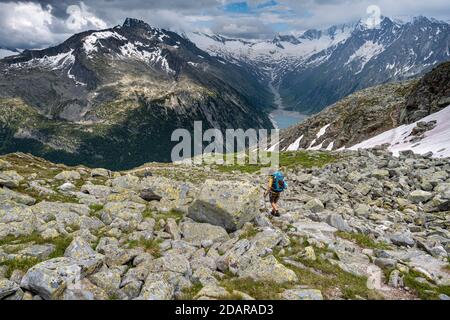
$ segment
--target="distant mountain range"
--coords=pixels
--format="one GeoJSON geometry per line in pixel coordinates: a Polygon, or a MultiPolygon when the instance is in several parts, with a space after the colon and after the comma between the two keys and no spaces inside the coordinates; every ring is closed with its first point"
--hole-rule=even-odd
{"type": "Polygon", "coordinates": [[[270,82],[275,75],[275,81],[286,108],[309,114],[317,113],[325,107],[356,91],[379,84],[408,79],[425,73],[441,62],[450,61],[450,26],[447,22],[421,17],[417,17],[408,22],[395,21],[385,17],[377,27],[371,28],[362,21],[356,23],[334,26],[324,30],[309,30],[299,35],[280,35],[269,41],[251,41],[197,33],[186,35],[201,48],[232,63],[245,66],[252,66],[260,78],[270,82]]]}
{"type": "Polygon", "coordinates": [[[271,128],[272,124],[264,110],[271,108],[272,96],[265,85],[244,69],[208,54],[195,46],[192,42],[172,32],[152,27],[142,21],[127,18],[123,25],[100,31],[89,31],[74,35],[62,44],[43,50],[27,50],[17,55],[0,60],[0,142],[0,152],[26,151],[43,156],[52,160],[71,164],[80,163],[117,169],[130,168],[148,161],[170,161],[170,152],[175,142],[171,142],[171,133],[178,128],[192,129],[195,120],[203,121],[203,128],[271,128]]]}

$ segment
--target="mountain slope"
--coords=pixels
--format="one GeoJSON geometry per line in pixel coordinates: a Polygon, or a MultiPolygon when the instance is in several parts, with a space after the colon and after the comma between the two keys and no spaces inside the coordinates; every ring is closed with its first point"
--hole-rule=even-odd
{"type": "Polygon", "coordinates": [[[0,60],[0,105],[5,112],[1,117],[1,139],[0,152],[24,151],[47,157],[52,160],[74,164],[80,163],[118,169],[132,167],[147,161],[169,161],[171,148],[175,143],[170,141],[171,133],[178,128],[192,129],[194,120],[203,121],[204,129],[215,127],[223,130],[227,128],[271,128],[272,124],[263,109],[270,108],[271,93],[254,77],[241,68],[211,56],[196,47],[193,43],[173,32],[154,28],[139,20],[127,19],[123,25],[100,31],[90,31],[77,34],[58,46],[42,50],[25,51],[19,55],[0,60]]]}
{"type": "MultiPolygon", "coordinates": [[[[280,150],[319,149],[325,149],[334,150],[351,147],[401,125],[408,119],[415,119],[410,123],[418,121],[421,117],[417,119],[417,109],[423,108],[419,105],[413,108],[414,101],[427,101],[427,106],[435,106],[426,114],[420,113],[424,116],[440,111],[448,105],[450,82],[448,78],[448,70],[450,63],[444,63],[437,67],[421,79],[382,85],[356,92],[308,119],[303,123],[282,131],[280,138],[280,150]],[[437,82],[441,82],[435,90],[430,90],[430,85],[437,82]]],[[[424,132],[418,129],[419,139],[424,132]]]]}

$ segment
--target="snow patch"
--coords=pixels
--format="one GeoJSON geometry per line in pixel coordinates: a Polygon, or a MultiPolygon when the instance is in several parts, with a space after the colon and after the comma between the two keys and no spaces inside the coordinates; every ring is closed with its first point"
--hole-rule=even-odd
{"type": "Polygon", "coordinates": [[[319,150],[322,148],[323,142],[321,143],[317,146],[313,147],[318,139],[324,135],[331,124],[328,124],[326,125],[320,129],[316,136],[316,139],[313,140],[310,145],[307,149],[308,150],[319,150]]]}
{"type": "Polygon", "coordinates": [[[174,75],[175,71],[171,69],[165,55],[162,54],[162,50],[160,48],[156,48],[156,50],[152,51],[143,50],[139,48],[134,44],[129,42],[120,47],[120,57],[133,58],[139,60],[154,66],[157,65],[161,67],[166,73],[174,75]]]}
{"type": "Polygon", "coordinates": [[[330,143],[326,149],[328,151],[332,151],[334,147],[334,141],[330,143]]]}
{"type": "Polygon", "coordinates": [[[97,44],[99,40],[103,39],[114,38],[120,40],[126,41],[127,39],[116,32],[108,31],[103,31],[99,32],[95,32],[87,36],[83,39],[83,47],[85,51],[88,55],[93,52],[97,52],[97,44]]]}
{"type": "Polygon", "coordinates": [[[75,58],[73,54],[73,48],[70,51],[52,56],[45,56],[41,58],[34,58],[28,61],[13,64],[9,67],[13,68],[34,67],[38,67],[53,70],[60,70],[72,65],[75,61],[75,58]]]}
{"type": "Polygon", "coordinates": [[[349,59],[346,63],[345,65],[347,65],[356,60],[361,62],[361,66],[360,70],[355,74],[361,73],[367,63],[375,57],[384,51],[385,49],[384,45],[371,41],[367,41],[352,55],[351,55],[349,59]]]}
{"type": "Polygon", "coordinates": [[[351,150],[366,149],[385,144],[389,144],[389,150],[396,156],[398,156],[400,151],[411,150],[417,154],[424,154],[428,152],[433,152],[433,157],[450,157],[450,106],[449,106],[442,110],[426,117],[412,124],[407,125],[403,125],[383,133],[349,148],[351,150]],[[416,126],[418,122],[429,122],[432,121],[437,121],[437,124],[435,128],[425,133],[423,139],[418,142],[412,142],[410,135],[412,131],[416,126]]]}
{"type": "Polygon", "coordinates": [[[288,151],[295,151],[299,150],[299,147],[300,143],[304,136],[303,135],[299,137],[295,142],[288,146],[289,147],[285,150],[288,151]]]}

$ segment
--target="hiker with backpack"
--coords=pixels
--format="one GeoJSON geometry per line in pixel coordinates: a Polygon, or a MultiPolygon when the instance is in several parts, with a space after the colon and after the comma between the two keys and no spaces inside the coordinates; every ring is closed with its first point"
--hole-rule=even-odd
{"type": "Polygon", "coordinates": [[[278,209],[278,203],[281,193],[287,188],[287,184],[285,181],[283,174],[279,171],[269,173],[269,181],[268,186],[264,195],[266,197],[268,194],[272,208],[271,214],[276,217],[280,216],[278,209]]]}

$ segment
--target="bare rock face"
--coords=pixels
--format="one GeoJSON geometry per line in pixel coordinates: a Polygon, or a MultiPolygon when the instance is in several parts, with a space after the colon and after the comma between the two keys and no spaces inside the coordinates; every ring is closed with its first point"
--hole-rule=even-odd
{"type": "Polygon", "coordinates": [[[246,223],[254,219],[259,212],[259,199],[260,193],[258,188],[248,183],[233,181],[223,181],[207,180],[202,187],[195,201],[188,209],[188,216],[198,222],[203,222],[223,227],[229,232],[233,232],[240,228],[246,223]]]}
{"type": "Polygon", "coordinates": [[[440,65],[432,71],[423,77],[420,81],[414,88],[408,97],[405,106],[402,111],[400,120],[401,124],[412,123],[417,121],[450,105],[450,88],[449,84],[450,80],[450,63],[448,62],[440,65]]]}

